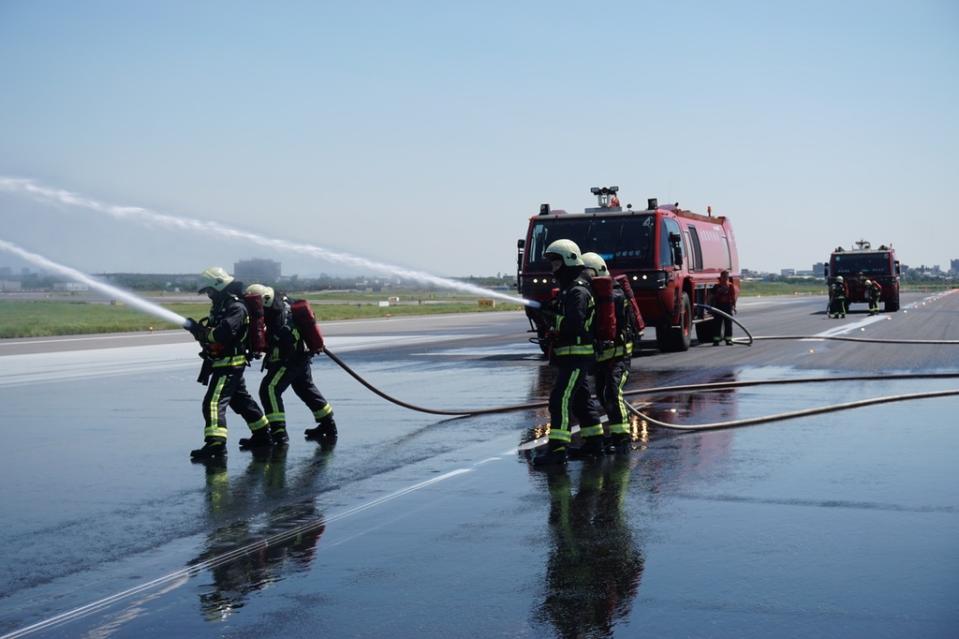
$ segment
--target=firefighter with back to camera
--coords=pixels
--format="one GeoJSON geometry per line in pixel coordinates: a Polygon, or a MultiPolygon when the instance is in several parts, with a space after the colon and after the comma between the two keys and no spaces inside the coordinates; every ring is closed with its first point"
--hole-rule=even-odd
{"type": "MultiPolygon", "coordinates": [[[[632,317],[633,311],[620,284],[616,280],[612,280],[612,301],[616,326],[614,342],[597,344],[596,362],[594,370],[595,392],[608,417],[611,449],[618,452],[624,452],[628,450],[630,439],[629,417],[623,394],[623,389],[629,377],[635,332],[638,322],[632,317]]],[[[593,252],[588,252],[581,255],[590,277],[609,277],[609,272],[606,264],[601,256],[593,252]]]]}
{"type": "Polygon", "coordinates": [[[580,422],[582,442],[579,454],[586,456],[603,455],[603,431],[600,411],[591,393],[588,378],[590,369],[595,362],[593,323],[595,316],[595,302],[579,247],[572,240],[562,239],[549,244],[544,253],[559,284],[559,292],[553,306],[543,313],[550,328],[550,362],[558,370],[549,401],[550,425],[549,440],[545,449],[533,458],[534,465],[565,464],[571,439],[571,420],[573,416],[580,422]]]}
{"type": "Polygon", "coordinates": [[[870,315],[874,315],[879,313],[879,303],[882,293],[882,287],[876,280],[870,279],[865,279],[864,284],[865,295],[867,300],[870,315]]]}
{"type": "Polygon", "coordinates": [[[848,293],[848,289],[843,277],[839,275],[830,283],[829,292],[829,317],[834,318],[845,318],[846,314],[848,293]]]}
{"type": "MultiPolygon", "coordinates": [[[[734,315],[737,303],[735,288],[730,280],[728,270],[723,270],[720,274],[718,283],[713,285],[709,294],[709,304],[728,315],[734,315]]],[[[732,320],[717,313],[712,320],[713,345],[718,346],[723,339],[727,345],[733,344],[732,333],[732,320]]]]}
{"type": "Polygon", "coordinates": [[[227,428],[225,411],[228,406],[243,417],[252,432],[252,436],[240,440],[240,449],[256,449],[269,447],[272,443],[266,417],[246,389],[243,375],[248,364],[247,334],[249,329],[250,316],[246,306],[239,297],[243,286],[220,267],[210,267],[200,275],[199,293],[204,293],[213,301],[208,318],[198,322],[189,317],[185,327],[203,347],[204,366],[199,381],[208,387],[203,401],[202,410],[205,422],[204,447],[191,451],[191,456],[195,461],[219,458],[226,454],[227,428]]]}
{"type": "Polygon", "coordinates": [[[324,447],[333,447],[338,436],[332,407],[314,384],[311,371],[312,352],[295,320],[290,299],[281,293],[276,295],[273,288],[254,283],[245,290],[247,294],[260,295],[263,300],[268,342],[268,350],[264,363],[266,372],[259,389],[259,396],[266,413],[274,443],[285,444],[288,440],[285,411],[282,394],[289,386],[310,409],[317,425],[305,431],[305,436],[319,443],[324,447]]]}

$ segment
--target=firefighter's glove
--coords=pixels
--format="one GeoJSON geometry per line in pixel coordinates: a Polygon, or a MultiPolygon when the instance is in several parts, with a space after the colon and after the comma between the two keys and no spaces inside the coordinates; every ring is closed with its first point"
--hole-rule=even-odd
{"type": "Polygon", "coordinates": [[[190,332],[197,341],[202,341],[205,335],[205,328],[198,322],[188,317],[184,325],[184,329],[190,332]]]}

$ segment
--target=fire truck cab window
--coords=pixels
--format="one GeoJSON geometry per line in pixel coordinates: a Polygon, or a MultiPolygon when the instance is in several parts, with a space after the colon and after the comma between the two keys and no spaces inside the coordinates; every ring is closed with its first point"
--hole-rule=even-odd
{"type": "MultiPolygon", "coordinates": [[[[671,234],[682,235],[679,225],[676,221],[670,218],[663,218],[661,226],[660,253],[660,267],[672,267],[674,263],[671,244],[669,239],[671,234]]],[[[682,241],[679,245],[684,258],[684,263],[686,258],[682,241]]]]}
{"type": "Polygon", "coordinates": [[[698,271],[702,270],[703,259],[702,258],[702,251],[698,232],[695,226],[691,224],[688,225],[689,237],[692,253],[692,257],[690,265],[690,270],[698,271]]]}
{"type": "Polygon", "coordinates": [[[830,272],[831,275],[854,275],[861,272],[866,275],[890,275],[891,270],[889,253],[874,253],[858,254],[848,253],[834,256],[834,265],[830,272]]]}
{"type": "Polygon", "coordinates": [[[530,268],[534,270],[548,270],[548,265],[543,256],[546,247],[552,242],[559,239],[569,239],[575,242],[583,252],[595,252],[602,256],[610,269],[646,268],[652,264],[654,215],[634,215],[626,217],[553,219],[536,222],[532,230],[527,254],[530,268]]]}

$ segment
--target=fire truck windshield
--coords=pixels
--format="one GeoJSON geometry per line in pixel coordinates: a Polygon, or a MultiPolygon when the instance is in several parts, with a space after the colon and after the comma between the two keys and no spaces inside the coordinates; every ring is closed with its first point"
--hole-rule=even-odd
{"type": "Polygon", "coordinates": [[[542,254],[551,242],[560,239],[574,240],[583,252],[595,252],[602,256],[609,268],[619,270],[652,267],[655,216],[651,215],[635,215],[619,217],[594,217],[564,218],[536,221],[532,229],[528,251],[528,268],[548,270],[549,266],[542,254]]]}
{"type": "Polygon", "coordinates": [[[889,253],[850,253],[842,254],[836,253],[833,257],[834,266],[831,272],[835,275],[845,275],[862,273],[868,275],[888,275],[891,271],[889,253]]]}

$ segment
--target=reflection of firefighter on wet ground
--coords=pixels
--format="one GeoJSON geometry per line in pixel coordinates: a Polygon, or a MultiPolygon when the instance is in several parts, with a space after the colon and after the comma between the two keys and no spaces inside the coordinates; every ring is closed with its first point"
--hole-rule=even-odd
{"type": "Polygon", "coordinates": [[[551,469],[547,476],[550,499],[549,527],[552,545],[546,573],[546,595],[539,612],[541,620],[551,623],[561,637],[609,637],[617,620],[628,618],[632,602],[637,593],[644,566],[644,558],[634,539],[624,507],[631,471],[631,457],[617,456],[584,463],[579,476],[579,488],[573,496],[571,475],[562,466],[551,469]]]}
{"type": "Polygon", "coordinates": [[[206,550],[189,564],[194,565],[209,561],[212,583],[203,586],[200,598],[203,617],[210,622],[225,619],[236,609],[242,607],[248,595],[282,579],[287,574],[309,570],[315,555],[317,543],[325,528],[323,518],[316,507],[314,498],[310,496],[317,473],[324,467],[328,454],[317,448],[317,457],[301,470],[293,486],[287,486],[286,467],[286,447],[280,447],[268,452],[258,452],[250,463],[245,474],[232,483],[228,479],[225,462],[216,460],[206,463],[207,501],[209,514],[213,521],[229,521],[209,534],[206,550]],[[284,496],[294,497],[294,501],[275,508],[267,515],[265,523],[253,524],[261,519],[253,506],[256,499],[257,485],[262,483],[265,500],[270,503],[282,500],[284,496]],[[228,561],[216,561],[227,554],[242,548],[249,550],[228,561]],[[291,537],[269,544],[264,541],[291,530],[291,537]]]}

